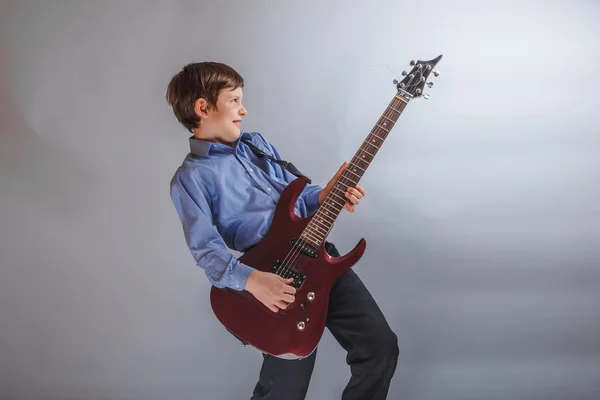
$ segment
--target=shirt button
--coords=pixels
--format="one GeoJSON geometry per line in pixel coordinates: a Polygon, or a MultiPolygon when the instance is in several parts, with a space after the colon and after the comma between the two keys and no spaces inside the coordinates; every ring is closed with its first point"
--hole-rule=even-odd
{"type": "Polygon", "coordinates": [[[271,188],[267,188],[267,191],[270,192],[271,190],[271,188]]]}

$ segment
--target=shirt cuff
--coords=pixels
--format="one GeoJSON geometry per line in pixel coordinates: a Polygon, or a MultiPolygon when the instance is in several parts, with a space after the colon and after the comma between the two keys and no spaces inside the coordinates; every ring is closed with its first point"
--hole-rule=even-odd
{"type": "Polygon", "coordinates": [[[234,276],[234,280],[232,289],[239,291],[244,291],[249,275],[256,269],[251,267],[240,262],[237,267],[234,276]]]}
{"type": "Polygon", "coordinates": [[[319,206],[318,201],[319,194],[321,193],[322,189],[318,190],[315,190],[307,195],[305,196],[304,201],[307,208],[308,214],[311,215],[315,213],[319,206]]]}

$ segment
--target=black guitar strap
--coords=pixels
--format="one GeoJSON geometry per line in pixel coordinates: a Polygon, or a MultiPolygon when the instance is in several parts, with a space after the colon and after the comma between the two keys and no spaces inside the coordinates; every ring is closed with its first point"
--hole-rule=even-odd
{"type": "Polygon", "coordinates": [[[280,165],[294,175],[298,177],[304,177],[308,179],[308,184],[311,184],[311,179],[302,174],[291,162],[287,162],[282,160],[278,160],[272,156],[266,153],[260,149],[250,142],[250,139],[246,138],[242,138],[241,141],[245,143],[252,151],[257,157],[262,158],[266,157],[268,159],[280,165]]]}

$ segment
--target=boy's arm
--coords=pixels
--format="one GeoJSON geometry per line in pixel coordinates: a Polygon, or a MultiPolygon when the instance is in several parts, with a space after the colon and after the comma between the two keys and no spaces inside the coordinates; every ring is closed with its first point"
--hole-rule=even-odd
{"type": "Polygon", "coordinates": [[[221,236],[213,225],[212,213],[208,201],[209,196],[203,185],[198,183],[187,173],[181,172],[176,174],[171,183],[170,195],[174,205],[180,218],[187,244],[198,266],[203,268],[211,284],[219,288],[228,287],[239,291],[244,290],[248,277],[255,269],[238,261],[234,255],[227,249],[221,236]]]}

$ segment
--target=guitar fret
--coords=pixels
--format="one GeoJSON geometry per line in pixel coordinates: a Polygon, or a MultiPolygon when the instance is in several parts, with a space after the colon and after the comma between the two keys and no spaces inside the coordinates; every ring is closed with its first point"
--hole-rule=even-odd
{"type": "Polygon", "coordinates": [[[322,238],[323,237],[327,235],[327,233],[328,229],[324,229],[323,227],[318,227],[316,228],[312,227],[314,228],[313,231],[314,235],[319,237],[319,242],[322,238]]]}
{"type": "Polygon", "coordinates": [[[383,127],[377,124],[375,125],[380,128],[389,133],[390,131],[383,127]]]}
{"type": "MultiPolygon", "coordinates": [[[[372,136],[380,140],[383,144],[384,139],[372,132],[370,132],[365,142],[370,142],[369,137],[370,136],[372,136]]],[[[378,142],[374,139],[371,141],[374,143],[378,142]]]]}
{"type": "MultiPolygon", "coordinates": [[[[341,203],[339,203],[336,201],[334,201],[335,203],[343,207],[345,203],[346,202],[339,204],[341,203]]],[[[333,202],[333,197],[332,200],[333,202]]]]}
{"type": "Polygon", "coordinates": [[[382,117],[392,122],[392,124],[395,124],[395,121],[389,118],[384,115],[382,115],[382,117]]]}
{"type": "Polygon", "coordinates": [[[393,112],[386,111],[383,116],[387,119],[391,120],[393,122],[392,127],[395,125],[395,119],[398,119],[398,116],[394,116],[396,115],[392,113],[393,112]],[[387,114],[389,115],[386,115],[387,114]]]}
{"type": "MultiPolygon", "coordinates": [[[[320,208],[319,210],[325,206],[329,207],[329,204],[326,202],[324,202],[320,208]]],[[[335,213],[336,210],[334,208],[333,211],[331,210],[325,212],[331,212],[335,213]]]]}
{"type": "Polygon", "coordinates": [[[350,170],[347,171],[355,175],[356,176],[360,179],[362,177],[350,170]]]}
{"type": "Polygon", "coordinates": [[[354,187],[357,185],[358,181],[356,183],[354,180],[347,176],[344,176],[340,177],[340,183],[338,186],[340,187],[336,188],[341,191],[343,193],[345,193],[349,187],[354,187]],[[345,179],[350,182],[348,183],[346,183],[345,188],[341,183],[341,179],[345,179]]]}
{"type": "Polygon", "coordinates": [[[309,239],[314,242],[319,243],[318,237],[317,237],[312,229],[307,229],[306,231],[306,235],[307,239],[309,239]]]}
{"type": "Polygon", "coordinates": [[[315,242],[307,237],[305,234],[302,234],[300,237],[300,239],[307,243],[308,243],[313,246],[316,247],[318,246],[318,242],[315,242]]]}
{"type": "Polygon", "coordinates": [[[379,135],[374,132],[371,132],[365,141],[366,142],[371,142],[381,144],[385,141],[385,137],[383,137],[379,135]],[[369,137],[371,137],[371,140],[369,140],[369,137]],[[376,142],[379,141],[380,143],[376,142]]]}
{"type": "MultiPolygon", "coordinates": [[[[329,229],[322,229],[320,228],[323,228],[319,225],[319,221],[316,221],[316,223],[314,217],[312,221],[311,219],[311,224],[313,224],[313,222],[317,229],[320,229],[322,230],[320,231],[327,233],[327,230],[329,229]]],[[[325,226],[326,228],[326,225],[322,225],[325,226]]]]}
{"type": "Polygon", "coordinates": [[[364,172],[366,171],[357,165],[351,162],[349,165],[352,165],[356,167],[362,171],[364,172]]]}
{"type": "Polygon", "coordinates": [[[325,201],[322,205],[321,207],[322,207],[326,206],[330,211],[328,212],[331,212],[335,214],[338,210],[337,210],[333,207],[332,206],[332,205],[325,201]]]}
{"type": "Polygon", "coordinates": [[[333,193],[337,195],[337,197],[343,200],[344,200],[344,204],[349,200],[345,197],[343,197],[336,193],[332,190],[331,193],[333,193]]]}
{"type": "Polygon", "coordinates": [[[376,132],[371,131],[365,140],[366,141],[368,141],[369,136],[372,136],[378,139],[382,142],[385,140],[385,137],[383,137],[379,136],[376,132]]]}
{"type": "Polygon", "coordinates": [[[304,234],[303,233],[300,237],[300,241],[301,240],[304,242],[311,244],[314,243],[304,234]]]}
{"type": "Polygon", "coordinates": [[[369,164],[366,160],[358,158],[357,157],[359,156],[356,156],[353,158],[357,160],[357,162],[362,162],[361,165],[361,166],[365,166],[364,167],[364,169],[363,169],[359,167],[362,171],[364,173],[367,168],[368,168],[369,164]],[[364,162],[364,165],[363,164],[364,162]]]}
{"type": "MultiPolygon", "coordinates": [[[[326,218],[330,220],[332,222],[334,222],[334,219],[330,217],[329,216],[329,215],[324,212],[325,213],[321,213],[324,215],[319,214],[321,218],[326,218]]],[[[320,209],[319,211],[321,211],[320,209]]]]}
{"type": "Polygon", "coordinates": [[[372,154],[361,148],[360,150],[368,154],[372,157],[374,158],[375,156],[376,155],[372,154]]]}
{"type": "Polygon", "coordinates": [[[323,241],[324,237],[328,236],[327,235],[327,233],[324,234],[320,233],[315,233],[318,238],[318,241],[319,243],[323,241]]]}
{"type": "Polygon", "coordinates": [[[362,162],[361,166],[362,165],[364,165],[364,168],[367,169],[369,165],[369,163],[370,162],[366,161],[366,159],[359,159],[358,161],[362,162]]]}
{"type": "Polygon", "coordinates": [[[398,113],[399,114],[401,114],[401,111],[394,108],[390,106],[388,108],[398,113]]]}
{"type": "Polygon", "coordinates": [[[365,143],[370,145],[370,146],[374,147],[378,150],[380,149],[379,147],[369,142],[365,142],[365,143]]]}
{"type": "Polygon", "coordinates": [[[327,203],[327,205],[329,208],[329,209],[333,210],[333,213],[336,214],[341,210],[341,206],[340,208],[339,206],[339,203],[331,202],[332,203],[327,203]],[[336,207],[337,205],[338,207],[336,207]]]}
{"type": "MultiPolygon", "coordinates": [[[[340,189],[343,187],[341,179],[347,179],[350,183],[346,186],[356,186],[357,182],[356,182],[348,176],[345,176],[343,173],[342,175],[339,179],[341,180],[338,183],[338,189],[340,189]]],[[[343,188],[346,189],[348,188],[343,188]]]]}
{"type": "Polygon", "coordinates": [[[310,236],[312,236],[317,240],[312,239],[310,240],[314,240],[315,243],[319,243],[320,241],[320,239],[309,229],[307,232],[307,234],[313,234],[310,236]]]}

